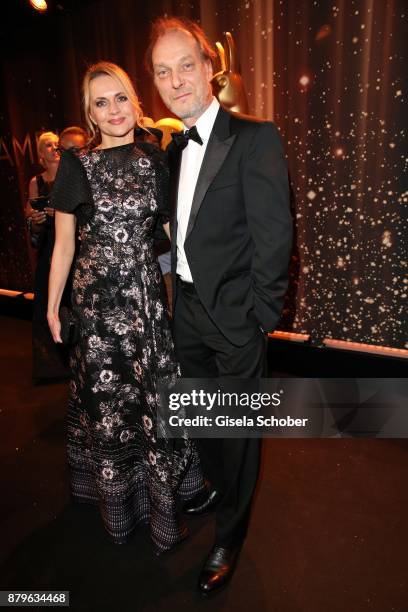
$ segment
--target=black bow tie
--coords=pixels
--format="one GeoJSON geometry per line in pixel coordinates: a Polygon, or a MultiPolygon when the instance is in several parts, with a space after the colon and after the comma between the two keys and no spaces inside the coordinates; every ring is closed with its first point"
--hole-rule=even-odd
{"type": "Polygon", "coordinates": [[[204,144],[197,130],[196,126],[194,126],[188,130],[184,132],[174,132],[171,134],[173,141],[178,149],[183,150],[187,145],[189,140],[193,140],[200,145],[204,144]]]}

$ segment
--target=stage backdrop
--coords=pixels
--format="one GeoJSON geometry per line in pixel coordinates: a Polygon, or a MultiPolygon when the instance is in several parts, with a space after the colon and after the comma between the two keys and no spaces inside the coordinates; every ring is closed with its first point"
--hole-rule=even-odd
{"type": "Polygon", "coordinates": [[[17,0],[3,20],[1,34],[0,163],[0,288],[31,290],[31,258],[24,227],[22,212],[29,178],[39,170],[35,150],[36,136],[43,130],[61,130],[68,125],[82,123],[79,87],[87,63],[107,58],[122,65],[135,80],[147,114],[157,119],[168,114],[158,99],[142,61],[151,19],[163,13],[182,15],[200,20],[213,41],[222,40],[223,31],[231,30],[236,40],[252,113],[275,121],[281,132],[289,162],[296,241],[291,268],[291,281],[280,329],[311,334],[314,344],[326,337],[404,348],[406,344],[407,199],[405,130],[407,9],[406,0],[230,0],[153,1],[145,4],[128,0],[107,1],[55,2],[47,15],[35,14],[25,1],[17,0]]]}

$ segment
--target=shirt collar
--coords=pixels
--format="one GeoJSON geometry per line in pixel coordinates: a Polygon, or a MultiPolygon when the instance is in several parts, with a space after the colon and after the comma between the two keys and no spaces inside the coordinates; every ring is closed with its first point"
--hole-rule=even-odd
{"type": "MultiPolygon", "coordinates": [[[[217,99],[213,96],[212,102],[204,112],[198,119],[195,125],[199,134],[203,141],[203,143],[207,142],[209,138],[214,125],[215,121],[220,105],[217,99]]],[[[184,131],[188,129],[183,123],[184,131]]]]}

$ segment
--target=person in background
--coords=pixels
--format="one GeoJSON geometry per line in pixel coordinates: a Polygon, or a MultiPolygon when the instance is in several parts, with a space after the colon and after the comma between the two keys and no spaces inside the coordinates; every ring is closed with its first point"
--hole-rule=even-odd
{"type": "Polygon", "coordinates": [[[40,238],[44,233],[45,228],[49,228],[53,225],[49,220],[54,218],[54,209],[48,205],[41,207],[41,211],[31,205],[36,203],[29,201],[41,197],[49,198],[58,167],[60,156],[58,150],[59,137],[52,132],[44,132],[39,137],[37,143],[37,153],[39,162],[45,170],[41,173],[36,175],[30,180],[28,189],[29,193],[29,200],[27,206],[27,220],[31,236],[35,238],[31,241],[36,248],[38,243],[40,242],[40,238]]]}
{"type": "Polygon", "coordinates": [[[59,136],[59,148],[66,150],[72,148],[77,151],[84,150],[87,145],[89,140],[89,136],[87,132],[82,128],[78,126],[71,126],[64,129],[59,136]]]}
{"type": "MultiPolygon", "coordinates": [[[[29,199],[26,211],[26,217],[32,246],[37,250],[37,262],[34,281],[34,297],[32,330],[33,378],[35,382],[43,382],[54,379],[65,378],[69,375],[67,350],[53,342],[46,317],[48,294],[48,280],[55,235],[54,218],[54,209],[48,204],[60,159],[59,148],[65,149],[72,148],[79,150],[86,148],[89,138],[87,132],[78,126],[71,126],[62,131],[59,137],[54,132],[46,132],[40,135],[37,146],[38,159],[45,171],[33,177],[29,184],[29,199]]],[[[63,297],[63,304],[70,305],[71,283],[69,279],[63,297]]]]}
{"type": "Polygon", "coordinates": [[[38,137],[37,150],[39,162],[44,168],[43,172],[34,176],[29,183],[29,198],[26,210],[26,217],[32,245],[37,250],[37,260],[34,278],[34,295],[32,328],[33,380],[37,382],[66,377],[68,373],[64,352],[54,344],[49,330],[46,316],[47,312],[48,280],[51,259],[54,242],[54,209],[50,206],[49,199],[57,171],[60,159],[58,148],[59,138],[54,132],[45,132],[38,137]]]}

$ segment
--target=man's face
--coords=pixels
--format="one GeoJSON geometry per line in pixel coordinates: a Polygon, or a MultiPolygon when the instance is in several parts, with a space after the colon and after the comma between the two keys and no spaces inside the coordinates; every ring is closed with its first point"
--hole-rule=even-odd
{"type": "Polygon", "coordinates": [[[189,127],[195,124],[197,120],[211,103],[212,97],[212,90],[210,82],[213,75],[211,62],[202,58],[198,44],[191,34],[182,30],[171,30],[158,40],[153,49],[152,58],[155,85],[165,105],[189,127]]]}
{"type": "Polygon", "coordinates": [[[78,133],[73,133],[71,134],[66,134],[65,136],[61,137],[59,143],[59,147],[65,150],[72,148],[80,149],[85,147],[86,142],[84,136],[78,133]]]}

